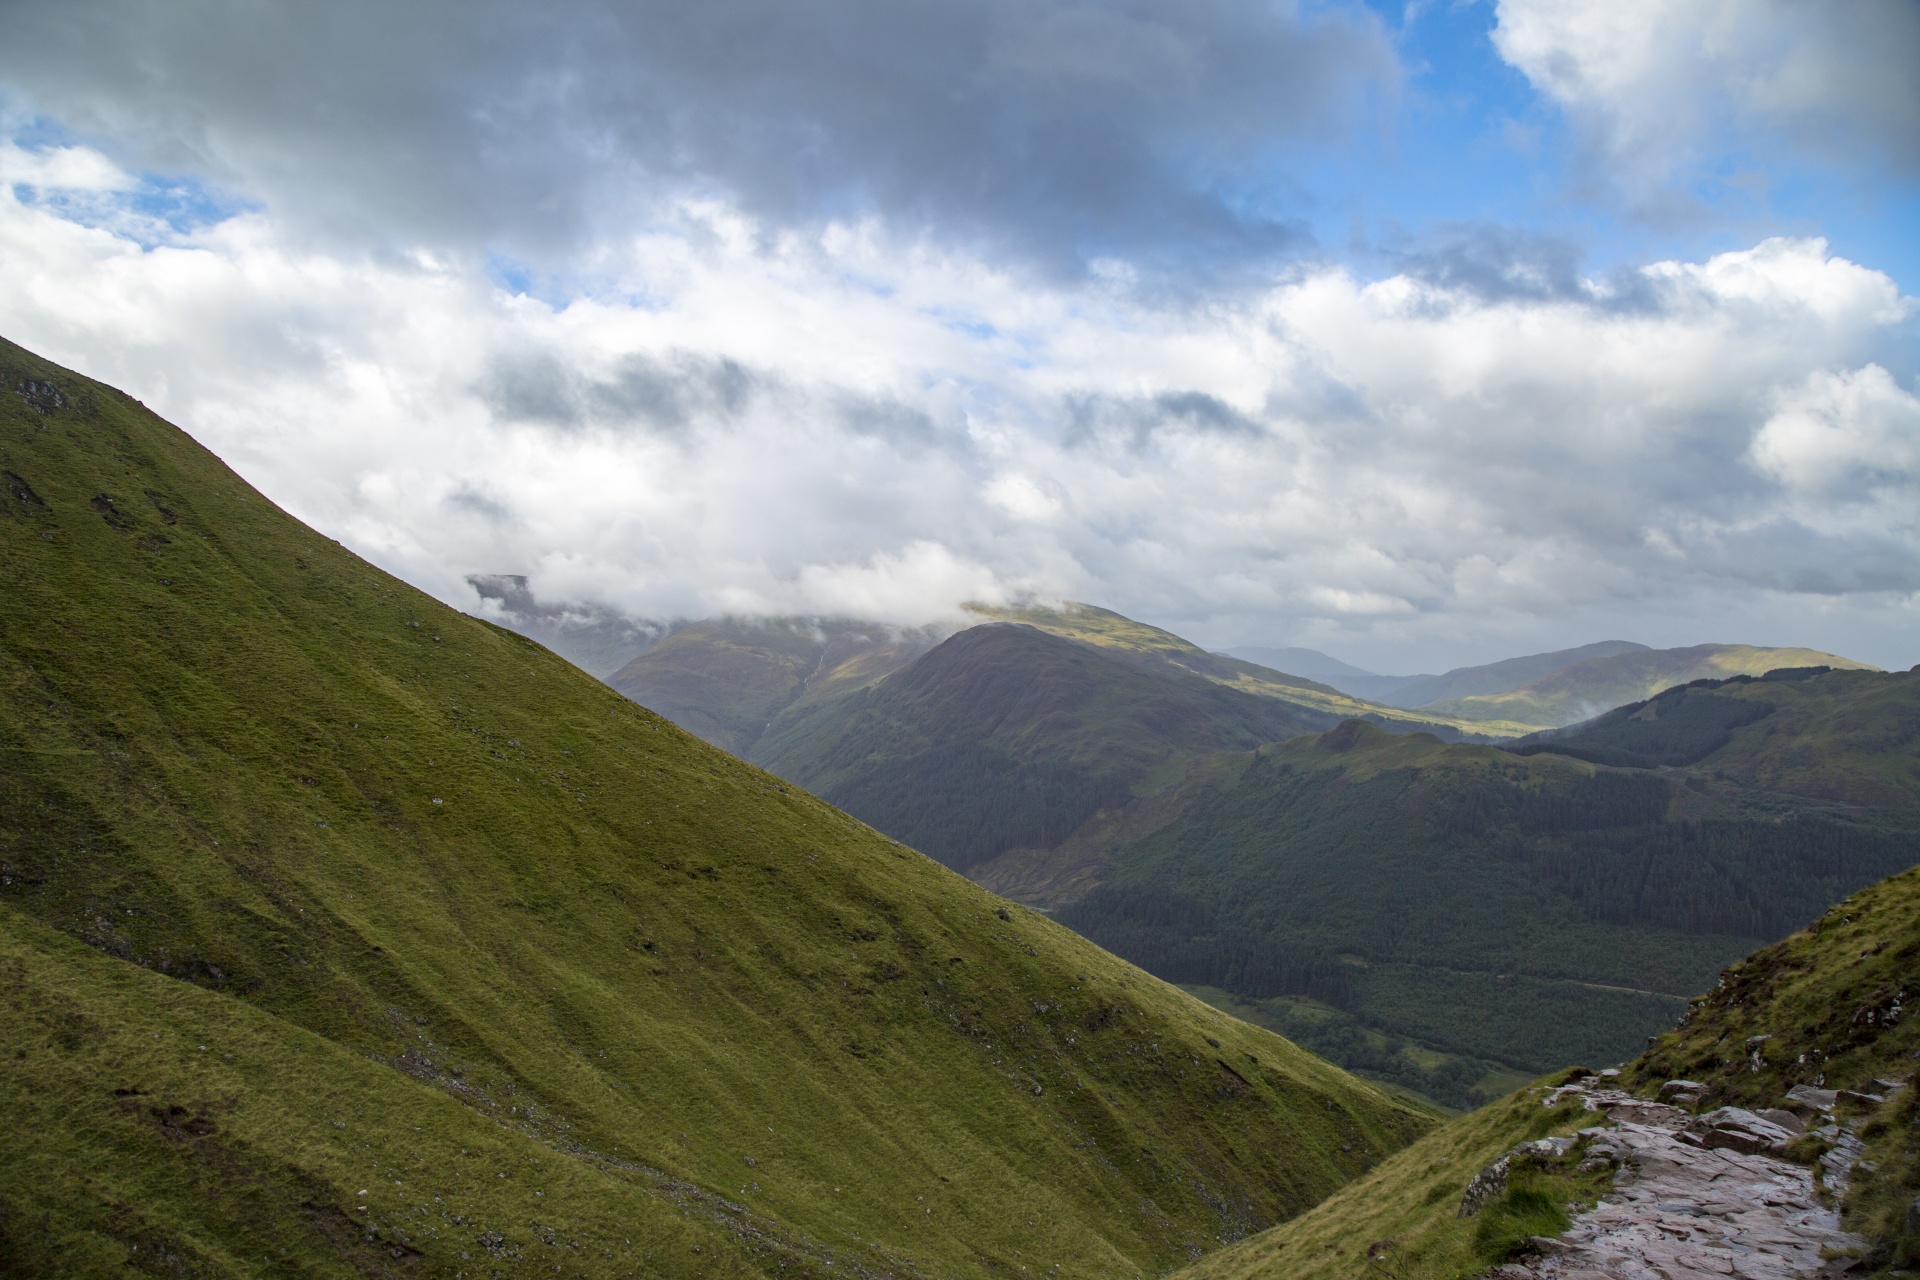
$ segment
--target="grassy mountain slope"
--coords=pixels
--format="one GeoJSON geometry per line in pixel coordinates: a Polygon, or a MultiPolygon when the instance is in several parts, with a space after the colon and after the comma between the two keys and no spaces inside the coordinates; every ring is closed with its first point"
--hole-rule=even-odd
{"type": "Polygon", "coordinates": [[[1188,760],[1311,731],[1327,722],[1287,703],[1248,694],[1164,664],[1139,664],[1105,648],[1076,643],[1025,625],[995,624],[964,630],[879,684],[780,718],[756,747],[754,760],[960,869],[1012,848],[1055,845],[1102,809],[1126,805],[1134,789],[1162,788],[1180,778],[1188,760]]]}
{"type": "MultiPolygon", "coordinates": [[[[1667,1079],[1686,1078],[1711,1086],[1698,1110],[1724,1105],[1774,1106],[1793,1084],[1808,1084],[1878,1093],[1874,1079],[1912,1077],[1920,1028],[1898,1012],[1920,973],[1920,868],[1873,886],[1838,904],[1804,930],[1729,967],[1713,990],[1691,1002],[1684,1021],[1626,1067],[1621,1082],[1648,1097],[1667,1079]],[[1763,1036],[1759,1070],[1746,1047],[1753,1036],[1763,1036]]],[[[1476,1223],[1460,1220],[1455,1211],[1466,1182],[1485,1163],[1518,1142],[1592,1123],[1591,1113],[1545,1111],[1533,1089],[1438,1128],[1307,1214],[1219,1253],[1180,1273],[1181,1280],[1353,1280],[1380,1275],[1383,1264],[1402,1280],[1445,1280],[1477,1273],[1485,1263],[1473,1248],[1476,1223]],[[1365,1250],[1379,1240],[1393,1242],[1382,1262],[1370,1262],[1365,1250]]],[[[1842,1206],[1844,1224],[1875,1242],[1866,1270],[1920,1263],[1920,1233],[1910,1229],[1906,1212],[1920,1189],[1920,1165],[1913,1142],[1920,1113],[1911,1086],[1878,1107],[1853,1110],[1869,1151],[1842,1206]]]]}
{"type": "Polygon", "coordinates": [[[1488,737],[1515,736],[1527,732],[1530,726],[1501,724],[1486,716],[1469,723],[1446,715],[1418,714],[1351,696],[1332,686],[1265,667],[1230,654],[1208,652],[1174,634],[1091,605],[1068,601],[1059,608],[967,606],[976,615],[1001,621],[1016,622],[1072,640],[1157,665],[1165,665],[1256,696],[1272,698],[1323,715],[1371,720],[1399,731],[1422,730],[1450,739],[1466,734],[1488,737]]]}
{"type": "Polygon", "coordinates": [[[1732,958],[1787,933],[1849,892],[1920,859],[1920,674],[1835,672],[1809,679],[1747,680],[1673,690],[1650,703],[1515,752],[1387,733],[1359,722],[1217,764],[1151,812],[1112,820],[1105,846],[1081,849],[1056,882],[1028,880],[1021,894],[1107,947],[1174,981],[1222,987],[1242,998],[1309,997],[1430,1047],[1537,1071],[1570,1061],[1619,1061],[1679,1012],[1681,1000],[1732,958]],[[1665,743],[1661,758],[1626,753],[1623,743],[1665,743]]]}
{"type": "Polygon", "coordinates": [[[93,1275],[125,1266],[171,1274],[502,1274],[873,1275],[1141,1274],[1299,1211],[1425,1126],[1423,1118],[1276,1037],[1232,1021],[663,721],[523,638],[441,607],[282,514],[186,437],[117,392],[0,346],[0,839],[0,1086],[11,1131],[0,1149],[0,1257],[9,1273],[93,1275]]]}
{"type": "Polygon", "coordinates": [[[1663,650],[1637,649],[1573,663],[1510,691],[1444,699],[1421,706],[1425,712],[1471,722],[1490,721],[1547,728],[1572,724],[1626,703],[1647,699],[1660,691],[1699,679],[1723,679],[1738,675],[1759,676],[1771,670],[1818,666],[1871,671],[1875,668],[1836,655],[1802,648],[1771,648],[1742,645],[1710,644],[1663,650]]]}
{"type": "Polygon", "coordinates": [[[760,738],[782,713],[862,688],[917,658],[939,639],[937,631],[904,630],[857,620],[786,617],[762,619],[717,618],[686,624],[606,678],[610,686],[717,746],[743,757],[749,757],[760,738]]]}

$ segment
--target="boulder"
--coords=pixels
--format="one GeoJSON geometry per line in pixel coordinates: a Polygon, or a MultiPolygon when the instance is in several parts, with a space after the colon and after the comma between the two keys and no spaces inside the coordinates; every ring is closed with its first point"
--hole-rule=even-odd
{"type": "Polygon", "coordinates": [[[1686,1132],[1707,1149],[1728,1149],[1743,1153],[1782,1156],[1796,1133],[1743,1108],[1723,1107],[1694,1118],[1686,1127],[1686,1132]]]}
{"type": "Polygon", "coordinates": [[[1787,1091],[1783,1107],[1807,1118],[1833,1110],[1838,1092],[1805,1085],[1795,1085],[1787,1091]]]}
{"type": "Polygon", "coordinates": [[[1791,1111],[1777,1108],[1766,1108],[1754,1112],[1761,1118],[1775,1124],[1795,1134],[1803,1132],[1805,1128],[1805,1120],[1791,1111]]]}

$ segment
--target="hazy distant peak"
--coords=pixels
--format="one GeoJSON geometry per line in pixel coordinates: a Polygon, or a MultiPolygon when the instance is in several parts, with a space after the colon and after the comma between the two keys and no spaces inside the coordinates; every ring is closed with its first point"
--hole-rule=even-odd
{"type": "Polygon", "coordinates": [[[1374,679],[1392,679],[1350,664],[1315,649],[1296,647],[1274,647],[1240,646],[1219,650],[1224,654],[1261,665],[1287,674],[1305,677],[1340,687],[1335,677],[1374,679]]]}

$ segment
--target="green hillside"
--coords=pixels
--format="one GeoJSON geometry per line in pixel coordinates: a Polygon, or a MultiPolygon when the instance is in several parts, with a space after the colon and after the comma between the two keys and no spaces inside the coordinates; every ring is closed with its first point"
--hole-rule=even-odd
{"type": "MultiPolygon", "coordinates": [[[[1731,966],[1707,994],[1690,1001],[1684,1021],[1626,1067],[1620,1083],[1648,1098],[1668,1079],[1688,1079],[1708,1086],[1697,1112],[1721,1105],[1775,1106],[1795,1084],[1881,1094],[1880,1081],[1912,1078],[1920,1030],[1899,1012],[1920,971],[1920,868],[1881,882],[1836,905],[1806,929],[1731,966]]],[[[1592,1125],[1596,1116],[1572,1107],[1544,1110],[1537,1086],[1431,1132],[1305,1215],[1213,1255],[1179,1274],[1182,1280],[1374,1280],[1385,1272],[1401,1280],[1452,1280],[1481,1273],[1489,1261],[1482,1225],[1455,1212],[1467,1182],[1486,1163],[1521,1141],[1592,1125]]],[[[1856,1274],[1907,1274],[1920,1260],[1920,1236],[1907,1212],[1920,1190],[1915,1089],[1894,1092],[1883,1105],[1850,1103],[1845,1112],[1869,1145],[1840,1206],[1845,1226],[1866,1236],[1872,1247],[1856,1274]]],[[[1539,1177],[1525,1191],[1568,1199],[1605,1190],[1606,1180],[1564,1173],[1539,1177]]],[[[1789,1154],[1810,1161],[1825,1149],[1805,1138],[1789,1154]]]]}
{"type": "Polygon", "coordinates": [[[938,631],[903,629],[857,620],[781,617],[760,619],[723,618],[702,620],[680,627],[606,678],[610,686],[726,751],[750,759],[758,741],[779,716],[869,685],[928,651],[940,637],[938,631]]]}
{"type": "Polygon", "coordinates": [[[1043,848],[1058,844],[1100,811],[1125,806],[1136,789],[1150,791],[1176,783],[1192,760],[1310,731],[1328,723],[1289,704],[1246,693],[1162,664],[1143,664],[1021,624],[995,624],[963,630],[879,684],[784,715],[759,741],[755,761],[962,870],[1012,848],[1043,848]]]}
{"type": "Polygon", "coordinates": [[[1537,1071],[1573,1061],[1618,1062],[1679,1013],[1684,999],[1733,958],[1791,931],[1848,893],[1920,859],[1920,674],[1848,672],[1677,689],[1640,708],[1516,752],[1388,733],[1361,722],[1217,762],[1174,795],[1108,822],[1100,838],[1081,840],[1019,884],[1021,897],[1170,981],[1217,988],[1266,1008],[1266,1021],[1339,1060],[1461,1105],[1467,1067],[1392,1070],[1316,1037],[1298,1001],[1346,1013],[1366,1027],[1477,1062],[1537,1071]],[[1625,755],[1619,741],[1650,748],[1658,731],[1669,755],[1625,755]]]}
{"type": "Polygon", "coordinates": [[[1427,1119],[1274,1036],[1225,1017],[650,714],[527,640],[437,605],[283,514],[182,434],[123,395],[0,345],[0,905],[0,1091],[10,1132],[0,1148],[0,1272],[25,1275],[614,1275],[1117,1276],[1158,1271],[1300,1211],[1426,1127],[1427,1119]]]}
{"type": "Polygon", "coordinates": [[[1493,722],[1542,728],[1566,726],[1595,716],[1613,707],[1649,698],[1666,689],[1700,679],[1723,679],[1739,675],[1760,676],[1771,670],[1818,666],[1869,671],[1875,668],[1835,655],[1803,648],[1770,648],[1745,645],[1709,644],[1665,650],[1636,649],[1573,663],[1509,691],[1462,697],[1448,697],[1420,705],[1423,712],[1469,722],[1493,722]]]}

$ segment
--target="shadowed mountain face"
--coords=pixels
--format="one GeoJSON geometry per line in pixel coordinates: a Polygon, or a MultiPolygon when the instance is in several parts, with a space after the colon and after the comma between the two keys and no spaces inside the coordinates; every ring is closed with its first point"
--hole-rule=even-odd
{"type": "Polygon", "coordinates": [[[374,1275],[568,1271],[592,1276],[1001,1276],[1041,1270],[1085,1277],[1154,1272],[1304,1209],[1426,1126],[1424,1118],[1279,1038],[1227,1018],[644,710],[528,640],[435,603],[282,513],[192,441],[120,394],[0,343],[0,984],[0,1112],[0,1270],[9,1274],[374,1275]]]}
{"type": "Polygon", "coordinates": [[[943,633],[936,628],[906,629],[855,620],[800,618],[742,619],[720,618],[686,624],[606,678],[612,687],[710,742],[742,757],[751,758],[762,735],[784,714],[863,688],[908,664],[932,647],[943,633]]]}
{"type": "Polygon", "coordinates": [[[1238,750],[1319,728],[1329,720],[1288,704],[1240,691],[1135,654],[1082,644],[1020,624],[994,624],[961,632],[878,684],[782,717],[755,748],[755,760],[954,866],[964,868],[1013,848],[1055,845],[1101,809],[1126,805],[1134,788],[1177,780],[1188,761],[1218,752],[1238,750]]]}

